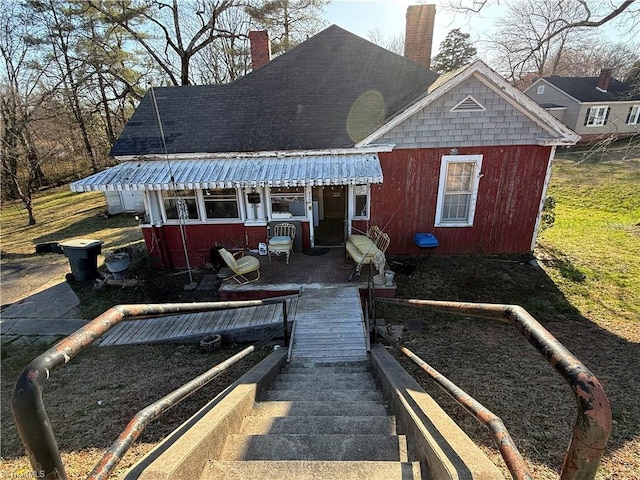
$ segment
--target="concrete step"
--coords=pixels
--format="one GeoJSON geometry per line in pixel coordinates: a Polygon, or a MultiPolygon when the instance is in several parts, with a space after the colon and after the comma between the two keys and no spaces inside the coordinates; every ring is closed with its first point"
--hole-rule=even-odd
{"type": "Polygon", "coordinates": [[[351,462],[339,461],[247,461],[243,462],[227,461],[215,461],[208,464],[199,480],[244,480],[248,479],[263,480],[394,480],[421,480],[419,463],[375,461],[355,461],[351,462]]]}
{"type": "Polygon", "coordinates": [[[371,434],[396,435],[396,430],[395,418],[390,416],[309,416],[271,417],[249,416],[243,420],[240,432],[247,435],[282,434],[299,433],[330,434],[371,434]]]}
{"type": "Polygon", "coordinates": [[[330,372],[343,373],[370,372],[369,364],[366,362],[336,363],[326,364],[322,363],[318,364],[308,363],[299,363],[290,363],[283,371],[283,373],[320,373],[324,371],[330,372]]]}
{"type": "Polygon", "coordinates": [[[362,361],[366,361],[368,357],[365,351],[359,352],[349,352],[335,353],[331,352],[315,353],[308,353],[303,350],[298,350],[292,349],[292,358],[299,362],[322,363],[328,364],[333,363],[353,362],[362,361]]]}
{"type": "Polygon", "coordinates": [[[297,373],[285,372],[279,374],[276,378],[277,381],[285,381],[290,382],[301,381],[305,382],[310,381],[324,380],[329,381],[349,381],[370,380],[373,378],[370,372],[349,372],[319,371],[321,372],[297,373]]]}
{"type": "Polygon", "coordinates": [[[305,434],[242,435],[234,434],[228,436],[219,460],[310,460],[345,461],[401,461],[401,436],[386,435],[328,434],[319,435],[305,434]]]}
{"type": "Polygon", "coordinates": [[[387,416],[386,406],[380,402],[367,401],[349,402],[315,401],[271,401],[269,402],[262,402],[255,404],[252,415],[257,416],[275,417],[298,416],[387,416]]]}
{"type": "Polygon", "coordinates": [[[383,402],[383,398],[379,391],[370,389],[340,390],[321,390],[291,389],[289,390],[271,390],[267,391],[265,400],[270,401],[296,401],[300,400],[304,401],[321,400],[325,400],[347,402],[353,402],[366,400],[383,402]]]}
{"type": "Polygon", "coordinates": [[[273,383],[271,387],[272,390],[312,390],[316,391],[321,390],[329,390],[333,391],[340,390],[369,389],[378,389],[372,377],[366,380],[335,380],[319,378],[307,378],[284,381],[277,378],[273,383]]]}

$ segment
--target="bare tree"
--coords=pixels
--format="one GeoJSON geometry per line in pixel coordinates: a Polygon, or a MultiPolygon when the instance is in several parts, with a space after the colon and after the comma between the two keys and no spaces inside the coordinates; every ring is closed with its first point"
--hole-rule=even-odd
{"type": "Polygon", "coordinates": [[[323,18],[323,8],[329,4],[331,0],[251,0],[246,7],[246,11],[251,17],[256,27],[268,30],[272,41],[273,53],[277,55],[286,51],[315,33],[325,25],[323,18]]]}
{"type": "Polygon", "coordinates": [[[555,74],[562,56],[566,49],[579,46],[590,33],[584,28],[565,29],[566,22],[576,22],[580,15],[579,7],[580,0],[519,0],[508,4],[505,16],[496,22],[497,30],[491,37],[490,41],[496,62],[512,81],[520,77],[526,72],[535,72],[538,76],[555,74]]]}
{"type": "Polygon", "coordinates": [[[222,29],[233,33],[232,35],[220,37],[200,51],[194,60],[197,72],[194,76],[199,83],[212,84],[227,83],[233,81],[251,71],[251,59],[247,33],[250,27],[251,17],[240,7],[226,10],[218,19],[222,29]]]}
{"type": "Polygon", "coordinates": [[[399,55],[404,55],[404,46],[405,40],[402,34],[389,37],[385,37],[381,30],[378,28],[374,28],[376,29],[369,30],[367,34],[367,38],[373,43],[399,55]]]}
{"type": "MultiPolygon", "coordinates": [[[[596,28],[619,18],[624,14],[628,23],[629,31],[633,31],[633,25],[637,26],[640,21],[640,7],[635,0],[629,0],[614,2],[603,2],[599,0],[578,0],[578,17],[571,19],[563,19],[563,26],[551,32],[543,39],[544,43],[550,40],[564,31],[564,30],[583,27],[588,28],[596,28]]],[[[493,5],[501,3],[498,0],[448,0],[448,7],[455,12],[460,12],[471,15],[476,14],[493,5]]],[[[564,4],[563,0],[558,0],[558,5],[564,4]]]]}
{"type": "Polygon", "coordinates": [[[603,66],[612,69],[614,77],[623,80],[633,67],[634,61],[640,57],[640,44],[633,45],[628,43],[602,43],[595,40],[588,42],[582,42],[579,47],[570,47],[565,49],[555,68],[555,74],[562,76],[574,76],[593,77],[598,76],[603,66]]]}
{"type": "Polygon", "coordinates": [[[86,157],[89,162],[94,173],[99,171],[98,160],[91,137],[90,128],[91,124],[83,97],[89,77],[87,70],[88,65],[86,57],[77,54],[76,47],[78,40],[79,18],[75,9],[78,3],[73,0],[27,0],[26,5],[30,8],[30,13],[38,24],[38,28],[34,32],[34,36],[38,36],[40,44],[47,47],[46,54],[51,61],[52,68],[46,72],[50,81],[59,82],[61,86],[61,94],[65,99],[66,104],[77,125],[86,157]]]}
{"type": "Polygon", "coordinates": [[[235,35],[234,31],[226,31],[219,21],[222,14],[232,8],[239,8],[238,0],[198,0],[190,1],[166,0],[125,0],[117,3],[118,9],[110,8],[114,5],[107,0],[87,0],[90,6],[100,12],[110,21],[127,31],[131,38],[141,46],[165,74],[172,85],[187,85],[191,83],[190,67],[193,59],[199,52],[219,38],[229,38],[235,35]],[[176,62],[180,67],[175,67],[176,62]]]}
{"type": "Polygon", "coordinates": [[[32,197],[43,178],[41,158],[34,142],[33,125],[38,108],[52,92],[43,92],[41,82],[46,66],[37,62],[38,55],[33,52],[37,49],[37,40],[30,35],[34,20],[18,5],[2,3],[0,9],[0,52],[3,64],[3,74],[0,84],[0,104],[1,130],[0,149],[2,173],[3,198],[19,198],[28,212],[29,226],[37,223],[33,210],[32,197]]]}

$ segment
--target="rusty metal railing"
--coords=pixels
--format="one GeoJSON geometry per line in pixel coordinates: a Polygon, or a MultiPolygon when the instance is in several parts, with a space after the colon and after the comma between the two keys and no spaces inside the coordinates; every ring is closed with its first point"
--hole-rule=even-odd
{"type": "MultiPolygon", "coordinates": [[[[37,357],[24,369],[17,382],[12,399],[12,409],[17,428],[34,472],[48,480],[67,480],[67,476],[59,452],[58,447],[42,398],[43,387],[54,369],[67,363],[86,347],[92,344],[121,321],[140,317],[234,309],[282,303],[285,346],[287,341],[287,311],[285,299],[265,299],[261,300],[164,304],[120,305],[111,308],[37,357]]],[[[188,383],[192,384],[179,394],[173,392],[159,401],[163,406],[149,406],[150,411],[141,410],[142,418],[132,420],[141,425],[148,420],[145,418],[157,409],[166,411],[167,402],[175,401],[171,406],[187,397],[197,389],[204,378],[218,373],[214,372],[221,364],[188,383]]]]}
{"type": "MultiPolygon", "coordinates": [[[[612,425],[610,405],[602,386],[596,377],[548,331],[523,308],[516,305],[484,304],[405,299],[375,298],[373,304],[383,303],[430,309],[436,311],[460,315],[502,320],[512,323],[542,355],[565,379],[569,384],[577,400],[578,413],[571,440],[566,452],[560,476],[560,480],[585,480],[594,478],[609,437],[612,425]]],[[[495,416],[472,398],[407,349],[400,347],[403,353],[419,365],[442,388],[489,429],[514,479],[532,478],[521,456],[513,443],[501,421],[498,423],[495,416]]],[[[374,325],[376,312],[374,304],[374,325]]]]}

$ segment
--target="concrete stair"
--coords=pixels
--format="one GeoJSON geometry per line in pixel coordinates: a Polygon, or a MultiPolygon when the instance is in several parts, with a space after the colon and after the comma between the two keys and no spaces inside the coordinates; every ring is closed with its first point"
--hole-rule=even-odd
{"type": "Polygon", "coordinates": [[[229,434],[217,460],[209,460],[199,480],[279,479],[306,480],[346,480],[365,479],[378,480],[421,479],[420,463],[408,461],[406,438],[396,433],[395,417],[387,415],[387,407],[365,362],[348,362],[332,364],[299,363],[289,364],[276,378],[271,387],[243,420],[237,433],[229,434]]]}

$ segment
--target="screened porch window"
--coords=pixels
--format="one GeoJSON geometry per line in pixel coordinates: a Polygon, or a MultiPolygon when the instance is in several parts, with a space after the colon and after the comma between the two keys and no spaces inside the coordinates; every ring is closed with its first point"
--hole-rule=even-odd
{"type": "Polygon", "coordinates": [[[458,156],[443,156],[441,164],[441,170],[436,211],[436,226],[472,226],[479,184],[482,155],[460,155],[458,156]]]}
{"type": "Polygon", "coordinates": [[[368,218],[369,189],[368,185],[356,185],[354,189],[354,218],[368,218]]]}
{"type": "Polygon", "coordinates": [[[274,187],[270,189],[271,209],[272,218],[301,217],[306,216],[305,202],[304,187],[274,187]]]}
{"type": "Polygon", "coordinates": [[[199,213],[197,205],[196,194],[195,190],[162,190],[163,203],[167,221],[168,220],[195,220],[199,219],[199,213]]]}
{"type": "Polygon", "coordinates": [[[205,189],[203,192],[206,216],[207,219],[227,219],[231,218],[235,219],[239,218],[238,200],[237,197],[236,190],[231,188],[226,188],[224,189],[205,189]]]}

